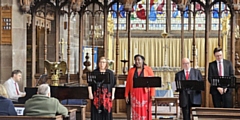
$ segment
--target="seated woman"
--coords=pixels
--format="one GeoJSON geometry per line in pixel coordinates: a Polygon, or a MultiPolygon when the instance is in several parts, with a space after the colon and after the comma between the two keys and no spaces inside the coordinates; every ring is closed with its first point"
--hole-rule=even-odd
{"type": "Polygon", "coordinates": [[[17,114],[17,112],[16,112],[13,104],[11,100],[8,99],[8,96],[5,88],[1,83],[0,85],[0,116],[16,116],[17,114]]]}

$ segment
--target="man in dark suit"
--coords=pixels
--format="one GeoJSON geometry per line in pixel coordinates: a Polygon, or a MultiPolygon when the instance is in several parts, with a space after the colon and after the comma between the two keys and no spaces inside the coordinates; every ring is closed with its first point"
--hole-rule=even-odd
{"type": "MultiPolygon", "coordinates": [[[[179,95],[180,105],[181,109],[182,107],[183,119],[184,120],[190,120],[190,113],[191,107],[200,107],[201,105],[201,91],[191,90],[181,90],[179,95]]],[[[200,81],[202,80],[202,76],[200,70],[195,69],[190,67],[190,60],[187,58],[183,58],[182,60],[182,64],[183,70],[179,71],[175,76],[175,81],[180,80],[196,80],[200,81]]]]}
{"type": "MultiPolygon", "coordinates": [[[[221,48],[215,48],[214,51],[214,55],[216,59],[216,60],[210,63],[209,64],[208,75],[208,79],[211,85],[211,81],[210,81],[213,76],[234,76],[232,64],[230,61],[223,59],[222,50],[221,48]]],[[[210,94],[212,95],[212,99],[213,101],[214,107],[220,107],[229,108],[233,107],[232,94],[232,89],[228,88],[224,88],[211,86],[210,89],[210,94]]]]}

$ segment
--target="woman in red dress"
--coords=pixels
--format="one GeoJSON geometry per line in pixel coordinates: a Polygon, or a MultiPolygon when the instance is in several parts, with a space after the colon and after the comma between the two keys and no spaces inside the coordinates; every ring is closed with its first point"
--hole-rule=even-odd
{"type": "Polygon", "coordinates": [[[152,120],[152,115],[151,111],[152,101],[154,99],[155,93],[155,89],[153,88],[147,89],[149,88],[133,88],[133,79],[139,77],[147,77],[154,76],[154,74],[151,68],[147,66],[146,65],[144,62],[145,58],[141,55],[140,56],[139,54],[134,56],[135,63],[133,68],[130,69],[128,73],[126,86],[125,91],[125,95],[126,103],[128,103],[130,102],[132,110],[132,120],[152,120]],[[129,93],[130,95],[130,100],[129,97],[129,93]],[[149,96],[148,96],[150,93],[150,99],[149,96]]]}

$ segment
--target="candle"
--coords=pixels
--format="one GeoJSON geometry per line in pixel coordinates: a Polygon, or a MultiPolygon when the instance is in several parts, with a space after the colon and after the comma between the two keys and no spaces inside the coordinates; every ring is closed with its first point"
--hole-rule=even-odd
{"type": "Polygon", "coordinates": [[[196,57],[198,54],[197,48],[196,47],[196,57]]]}
{"type": "Polygon", "coordinates": [[[124,60],[126,60],[126,50],[124,50],[124,60]]]}

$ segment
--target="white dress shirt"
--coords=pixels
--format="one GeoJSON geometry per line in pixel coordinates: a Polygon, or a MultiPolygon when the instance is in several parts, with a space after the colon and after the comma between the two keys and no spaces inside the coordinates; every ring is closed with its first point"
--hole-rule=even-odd
{"type": "Polygon", "coordinates": [[[223,59],[219,60],[221,61],[217,61],[217,66],[218,72],[219,74],[219,62],[221,62],[222,68],[221,75],[224,76],[224,70],[223,63],[223,59]]]}
{"type": "Polygon", "coordinates": [[[5,80],[4,87],[5,87],[8,94],[9,99],[13,101],[18,101],[18,98],[22,96],[22,94],[26,94],[24,92],[20,92],[19,88],[18,83],[17,83],[14,81],[12,77],[10,78],[6,81],[5,80]],[[18,90],[19,95],[18,95],[16,90],[18,90]],[[16,85],[15,87],[15,82],[16,84],[16,85]]]}
{"type": "Polygon", "coordinates": [[[185,77],[187,73],[185,72],[188,71],[189,76],[190,74],[190,72],[191,68],[190,68],[187,70],[184,69],[185,77]]]}

